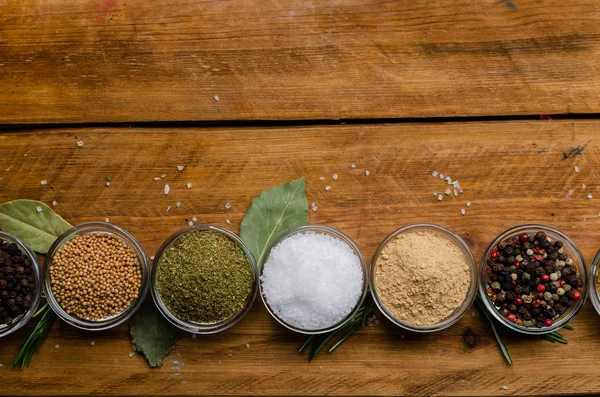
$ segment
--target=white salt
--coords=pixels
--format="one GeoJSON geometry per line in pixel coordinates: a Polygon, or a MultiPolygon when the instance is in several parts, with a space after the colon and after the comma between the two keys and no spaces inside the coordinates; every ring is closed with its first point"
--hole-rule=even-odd
{"type": "Polygon", "coordinates": [[[177,165],[177,170],[180,171],[182,171],[184,168],[184,166],[179,165],[178,167],[177,165]]]}
{"type": "Polygon", "coordinates": [[[370,171],[366,170],[365,171],[365,175],[368,176],[370,175],[370,171]]]}
{"type": "Polygon", "coordinates": [[[445,192],[446,195],[450,195],[451,194],[451,190],[450,189],[446,189],[445,192]]]}
{"type": "Polygon", "coordinates": [[[331,186],[329,185],[325,187],[325,190],[328,191],[331,189],[331,186]]]}
{"type": "Polygon", "coordinates": [[[95,345],[95,342],[93,341],[91,341],[90,345],[93,346],[95,345]]]}
{"type": "Polygon", "coordinates": [[[190,189],[191,189],[192,185],[191,183],[187,183],[187,188],[190,189]]]}
{"type": "Polygon", "coordinates": [[[154,254],[153,256],[152,256],[149,258],[153,261],[155,258],[154,254]]]}
{"type": "Polygon", "coordinates": [[[325,179],[326,178],[322,176],[320,177],[319,178],[320,181],[324,181],[325,179]]]}
{"type": "Polygon", "coordinates": [[[592,197],[592,194],[588,194],[587,198],[590,199],[592,199],[593,195],[592,197]]]}
{"type": "Polygon", "coordinates": [[[251,345],[248,343],[245,345],[247,349],[249,349],[251,345]]]}
{"type": "Polygon", "coordinates": [[[167,195],[169,194],[170,190],[170,188],[168,184],[167,183],[164,187],[164,194],[167,195]]]}
{"type": "Polygon", "coordinates": [[[228,218],[226,221],[227,224],[231,224],[231,222],[228,218]]]}
{"type": "Polygon", "coordinates": [[[60,347],[59,343],[58,345],[57,343],[55,346],[55,349],[59,349],[60,347]]]}
{"type": "Polygon", "coordinates": [[[225,205],[226,210],[227,209],[230,209],[231,207],[231,205],[228,201],[225,205]]]}
{"type": "Polygon", "coordinates": [[[156,177],[155,176],[154,181],[157,181],[161,179],[160,177],[156,177]]]}
{"type": "Polygon", "coordinates": [[[354,164],[351,164],[351,168],[353,169],[357,168],[356,164],[352,163],[354,164]]]}
{"type": "Polygon", "coordinates": [[[579,173],[580,169],[578,166],[574,166],[574,169],[575,173],[579,173]]]}
{"type": "Polygon", "coordinates": [[[439,174],[438,173],[437,171],[433,171],[432,174],[433,177],[435,177],[439,174]]]}
{"type": "Polygon", "coordinates": [[[195,224],[191,221],[189,221],[188,224],[190,227],[194,225],[195,224]]]}
{"type": "Polygon", "coordinates": [[[167,174],[163,174],[162,173],[161,178],[166,178],[167,174]]]}
{"type": "Polygon", "coordinates": [[[105,183],[108,188],[111,184],[112,183],[107,181],[106,183],[105,183]]]}
{"type": "Polygon", "coordinates": [[[338,180],[338,175],[337,174],[333,174],[332,179],[334,180],[338,180]]]}
{"type": "Polygon", "coordinates": [[[466,206],[469,207],[471,206],[471,203],[470,202],[466,202],[466,206]]]}
{"type": "Polygon", "coordinates": [[[318,208],[318,207],[313,201],[311,204],[311,208],[313,212],[316,212],[318,208]]]}
{"type": "Polygon", "coordinates": [[[169,212],[170,211],[172,207],[170,206],[168,206],[166,210],[166,212],[169,212]]]}
{"type": "Polygon", "coordinates": [[[306,330],[316,330],[332,326],[343,320],[354,308],[362,293],[363,275],[360,260],[351,247],[345,242],[329,235],[312,232],[304,232],[295,234],[285,239],[273,248],[264,266],[263,274],[261,278],[264,297],[277,317],[291,325],[306,330]]]}
{"type": "Polygon", "coordinates": [[[42,187],[43,186],[47,185],[47,181],[46,180],[42,180],[41,183],[42,187]]]}
{"type": "Polygon", "coordinates": [[[36,210],[39,214],[40,213],[42,212],[42,208],[40,206],[36,206],[36,210]]]}
{"type": "Polygon", "coordinates": [[[181,202],[177,202],[176,205],[177,208],[181,207],[181,202]]]}
{"type": "Polygon", "coordinates": [[[212,97],[215,99],[214,100],[218,102],[219,101],[219,97],[220,96],[216,95],[212,97]]]}
{"type": "Polygon", "coordinates": [[[84,146],[84,142],[83,141],[79,141],[78,143],[77,141],[77,145],[78,147],[82,147],[84,146]]]}
{"type": "Polygon", "coordinates": [[[53,201],[52,204],[55,208],[56,207],[58,203],[56,202],[58,201],[53,201]]]}
{"type": "Polygon", "coordinates": [[[460,211],[462,215],[465,215],[466,214],[466,210],[465,209],[461,209],[460,211]]]}
{"type": "Polygon", "coordinates": [[[582,189],[585,189],[587,187],[585,186],[587,185],[583,184],[581,185],[582,189]]]}
{"type": "Polygon", "coordinates": [[[109,221],[110,223],[109,218],[105,218],[105,220],[103,220],[107,223],[109,223],[109,221]]]}
{"type": "Polygon", "coordinates": [[[193,222],[197,222],[197,217],[193,217],[192,220],[193,222]]]}
{"type": "Polygon", "coordinates": [[[439,176],[441,180],[442,178],[442,180],[446,178],[445,177],[444,174],[440,174],[439,176]]]}
{"type": "Polygon", "coordinates": [[[443,197],[442,193],[441,195],[440,193],[437,197],[438,201],[442,201],[443,197]]]}
{"type": "Polygon", "coordinates": [[[134,352],[130,352],[129,355],[130,358],[134,356],[136,354],[134,352]]]}

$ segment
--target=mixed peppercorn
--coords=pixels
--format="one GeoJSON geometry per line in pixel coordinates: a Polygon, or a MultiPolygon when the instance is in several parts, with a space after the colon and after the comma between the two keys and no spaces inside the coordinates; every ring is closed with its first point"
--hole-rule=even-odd
{"type": "Polygon", "coordinates": [[[564,250],[562,241],[552,241],[544,232],[540,231],[533,235],[523,234],[497,244],[487,259],[487,271],[489,278],[487,291],[489,299],[507,320],[526,327],[550,327],[574,302],[583,299],[579,290],[584,284],[573,261],[564,250]]]}
{"type": "Polygon", "coordinates": [[[29,309],[34,298],[36,290],[35,275],[33,265],[28,256],[21,252],[16,244],[0,241],[0,325],[11,325],[20,316],[26,313],[29,309]]]}

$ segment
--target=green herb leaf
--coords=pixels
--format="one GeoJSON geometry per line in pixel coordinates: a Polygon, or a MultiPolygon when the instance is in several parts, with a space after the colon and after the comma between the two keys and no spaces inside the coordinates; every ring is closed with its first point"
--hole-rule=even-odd
{"type": "Polygon", "coordinates": [[[9,202],[0,204],[0,229],[15,236],[20,239],[33,250],[42,254],[46,254],[55,240],[72,226],[62,218],[54,212],[45,204],[41,202],[32,200],[16,200],[9,202]]]}
{"type": "Polygon", "coordinates": [[[135,350],[145,355],[148,362],[151,367],[160,367],[165,357],[167,357],[181,337],[182,332],[170,323],[160,314],[151,297],[147,297],[140,309],[133,316],[130,321],[130,333],[135,350]]]}
{"type": "Polygon", "coordinates": [[[106,176],[106,181],[110,183],[112,180],[113,179],[109,176],[106,176]]]}
{"type": "Polygon", "coordinates": [[[33,355],[37,352],[50,328],[57,317],[55,313],[50,309],[47,303],[33,315],[36,317],[43,313],[42,317],[35,327],[21,343],[19,354],[13,363],[13,367],[23,369],[29,366],[33,355]]]}
{"type": "Polygon", "coordinates": [[[303,177],[294,181],[264,191],[253,200],[241,223],[240,238],[248,245],[254,256],[259,267],[261,266],[268,246],[283,233],[292,228],[303,225],[308,223],[308,204],[305,191],[305,182],[303,177]]]}

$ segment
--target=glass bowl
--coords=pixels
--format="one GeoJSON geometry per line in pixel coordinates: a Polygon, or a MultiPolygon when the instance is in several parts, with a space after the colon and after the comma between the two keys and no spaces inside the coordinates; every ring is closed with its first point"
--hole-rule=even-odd
{"type": "MultiPolygon", "coordinates": [[[[263,292],[262,282],[260,282],[260,294],[263,302],[268,311],[274,319],[287,328],[298,333],[312,335],[327,333],[339,329],[349,322],[359,309],[365,298],[368,289],[369,281],[369,277],[367,265],[363,256],[359,248],[350,237],[338,230],[329,226],[317,224],[299,226],[290,230],[282,235],[269,246],[265,254],[265,259],[263,263],[267,262],[272,250],[281,242],[291,236],[300,233],[311,232],[328,235],[344,242],[352,249],[360,261],[363,278],[362,292],[355,306],[348,315],[338,322],[338,323],[325,328],[308,330],[297,327],[280,318],[270,306],[263,292]]],[[[260,273],[261,279],[265,268],[262,265],[260,273]]]]}
{"type": "Polygon", "coordinates": [[[56,240],[48,252],[46,256],[44,276],[44,292],[48,303],[53,311],[65,322],[77,328],[92,331],[98,331],[112,328],[126,321],[138,310],[147,294],[149,285],[149,268],[146,256],[142,248],[138,242],[133,236],[123,229],[115,225],[104,222],[90,222],[80,224],[68,230],[56,240]],[[82,236],[92,234],[108,234],[116,237],[127,244],[135,254],[138,260],[141,272],[141,285],[138,298],[125,310],[113,316],[99,320],[90,320],[77,317],[66,312],[57,301],[52,290],[50,280],[50,271],[54,257],[64,244],[73,239],[82,236]]]}
{"type": "Polygon", "coordinates": [[[427,223],[415,223],[400,228],[390,234],[383,240],[374,253],[371,264],[371,293],[376,304],[379,309],[391,322],[400,327],[407,330],[418,333],[425,333],[439,331],[449,327],[457,322],[469,308],[472,304],[476,296],[477,290],[477,268],[473,254],[462,238],[452,231],[439,225],[427,223]],[[377,294],[376,283],[376,275],[377,261],[383,248],[392,240],[399,235],[414,230],[426,230],[438,233],[448,238],[458,246],[462,251],[469,267],[471,280],[470,285],[464,300],[461,305],[442,321],[434,325],[422,326],[414,325],[400,320],[396,318],[387,310],[377,294]]]}
{"type": "Polygon", "coordinates": [[[33,316],[39,306],[42,294],[42,286],[40,266],[36,254],[30,249],[19,239],[9,234],[0,231],[0,244],[6,242],[16,244],[20,251],[25,254],[32,264],[35,280],[35,287],[36,289],[28,311],[21,315],[13,319],[13,323],[9,325],[3,324],[0,325],[0,338],[8,335],[16,331],[25,325],[33,316]]]}
{"type": "Polygon", "coordinates": [[[249,312],[256,297],[258,286],[257,280],[258,276],[258,271],[254,257],[247,245],[234,233],[224,228],[208,224],[198,224],[181,229],[173,234],[163,242],[155,256],[151,279],[151,290],[153,298],[159,310],[165,318],[175,326],[185,331],[196,334],[214,334],[225,330],[236,324],[249,312]],[[172,243],[185,234],[200,231],[212,231],[217,232],[227,237],[239,245],[245,253],[253,275],[254,281],[252,291],[248,297],[244,306],[239,312],[227,319],[218,322],[210,323],[200,323],[192,322],[180,319],[170,312],[161,298],[156,283],[157,272],[162,254],[172,243]]]}
{"type": "Polygon", "coordinates": [[[493,240],[486,250],[481,261],[480,268],[479,293],[482,300],[489,313],[501,323],[510,329],[520,333],[532,335],[540,335],[550,333],[559,329],[565,325],[573,318],[583,305],[587,296],[587,282],[588,275],[586,266],[582,255],[578,247],[571,239],[561,232],[553,227],[539,224],[525,224],[513,227],[503,232],[493,240]],[[487,289],[487,285],[489,281],[489,276],[486,271],[487,267],[487,260],[498,243],[517,237],[522,233],[533,234],[541,230],[554,241],[559,240],[563,242],[563,250],[573,261],[573,263],[577,268],[582,279],[583,286],[580,290],[582,298],[567,309],[558,319],[554,321],[552,326],[540,328],[533,326],[529,327],[516,324],[503,317],[492,303],[488,297],[487,289]]]}
{"type": "Polygon", "coordinates": [[[598,275],[600,268],[600,250],[599,250],[593,260],[589,276],[590,276],[589,285],[589,294],[591,302],[594,308],[599,315],[600,313],[600,293],[599,289],[600,285],[598,281],[598,275]]]}

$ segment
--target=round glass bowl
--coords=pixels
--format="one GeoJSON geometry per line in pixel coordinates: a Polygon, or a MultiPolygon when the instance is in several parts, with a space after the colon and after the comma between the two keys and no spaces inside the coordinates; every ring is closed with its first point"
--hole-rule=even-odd
{"type": "Polygon", "coordinates": [[[236,324],[249,312],[256,297],[258,289],[258,271],[254,257],[247,245],[235,234],[227,229],[212,225],[206,224],[198,224],[178,230],[163,242],[155,256],[154,264],[152,269],[151,282],[151,290],[153,298],[159,310],[166,319],[178,328],[191,333],[200,334],[214,334],[225,330],[236,324]],[[213,231],[221,234],[227,237],[239,245],[246,255],[254,280],[252,290],[245,303],[244,307],[232,316],[222,321],[211,323],[200,323],[192,322],[180,319],[170,312],[161,298],[157,286],[157,271],[159,267],[161,257],[166,249],[179,238],[188,233],[203,231],[213,231]]]}
{"type": "Polygon", "coordinates": [[[89,222],[80,224],[68,230],[56,240],[46,255],[44,277],[44,292],[48,303],[53,311],[65,322],[77,328],[92,331],[98,331],[112,328],[126,321],[138,310],[147,294],[149,286],[149,268],[146,256],[142,248],[138,242],[133,236],[123,229],[110,223],[100,222],[89,222]],[[141,274],[141,284],[138,296],[127,309],[113,316],[99,320],[90,320],[77,317],[66,312],[57,301],[51,288],[50,273],[54,257],[64,244],[78,237],[93,234],[106,234],[111,235],[126,243],[136,256],[139,263],[141,274]]]}
{"type": "Polygon", "coordinates": [[[263,302],[268,311],[274,319],[287,328],[296,332],[309,335],[313,335],[327,333],[338,329],[344,326],[357,313],[364,300],[368,289],[369,281],[369,277],[367,265],[363,256],[359,248],[350,237],[338,230],[329,226],[317,224],[311,225],[306,225],[294,228],[282,235],[269,246],[265,254],[265,259],[261,271],[261,279],[264,271],[264,263],[267,263],[272,250],[282,241],[296,234],[312,232],[327,235],[346,243],[352,250],[359,259],[361,266],[363,280],[361,294],[355,306],[350,313],[337,323],[325,328],[319,329],[303,329],[293,325],[280,318],[269,304],[264,294],[261,280],[260,285],[260,294],[263,302]]]}
{"type": "Polygon", "coordinates": [[[371,292],[375,302],[380,311],[393,323],[402,328],[413,332],[424,333],[439,331],[449,327],[457,322],[469,308],[475,299],[477,291],[477,268],[473,254],[462,238],[450,230],[439,225],[427,223],[415,223],[400,228],[393,232],[383,240],[374,253],[371,264],[371,292]],[[440,322],[434,325],[422,326],[415,325],[399,320],[387,310],[377,293],[376,284],[376,277],[377,261],[384,247],[391,241],[401,234],[417,230],[420,231],[432,231],[446,237],[460,248],[464,255],[470,271],[470,284],[462,304],[453,311],[450,315],[440,322]]]}
{"type": "Polygon", "coordinates": [[[524,334],[535,335],[546,334],[555,331],[567,324],[575,315],[583,305],[587,295],[587,281],[588,275],[586,266],[582,255],[576,244],[567,236],[553,227],[539,224],[524,224],[509,229],[503,232],[493,240],[486,250],[481,262],[480,267],[479,293],[482,300],[489,313],[501,323],[510,329],[524,334]],[[492,303],[488,297],[487,289],[489,280],[489,276],[487,272],[487,261],[498,243],[517,237],[523,233],[533,235],[540,231],[544,232],[553,241],[559,240],[563,242],[563,247],[564,253],[573,260],[573,265],[577,267],[584,286],[580,289],[581,299],[568,308],[559,318],[554,321],[552,326],[540,328],[533,326],[529,327],[516,324],[504,317],[492,303]]]}
{"type": "Polygon", "coordinates": [[[599,250],[593,260],[589,276],[589,293],[591,302],[594,308],[599,315],[600,313],[600,293],[599,289],[600,285],[598,281],[598,275],[600,268],[600,250],[599,250]]]}
{"type": "Polygon", "coordinates": [[[33,316],[39,305],[42,294],[42,277],[38,260],[36,254],[30,249],[19,239],[9,234],[0,231],[0,244],[4,244],[4,242],[16,244],[19,249],[31,262],[35,279],[35,293],[31,301],[28,311],[21,315],[13,319],[12,324],[8,325],[4,324],[0,324],[0,338],[8,335],[16,331],[25,325],[33,316]]]}

